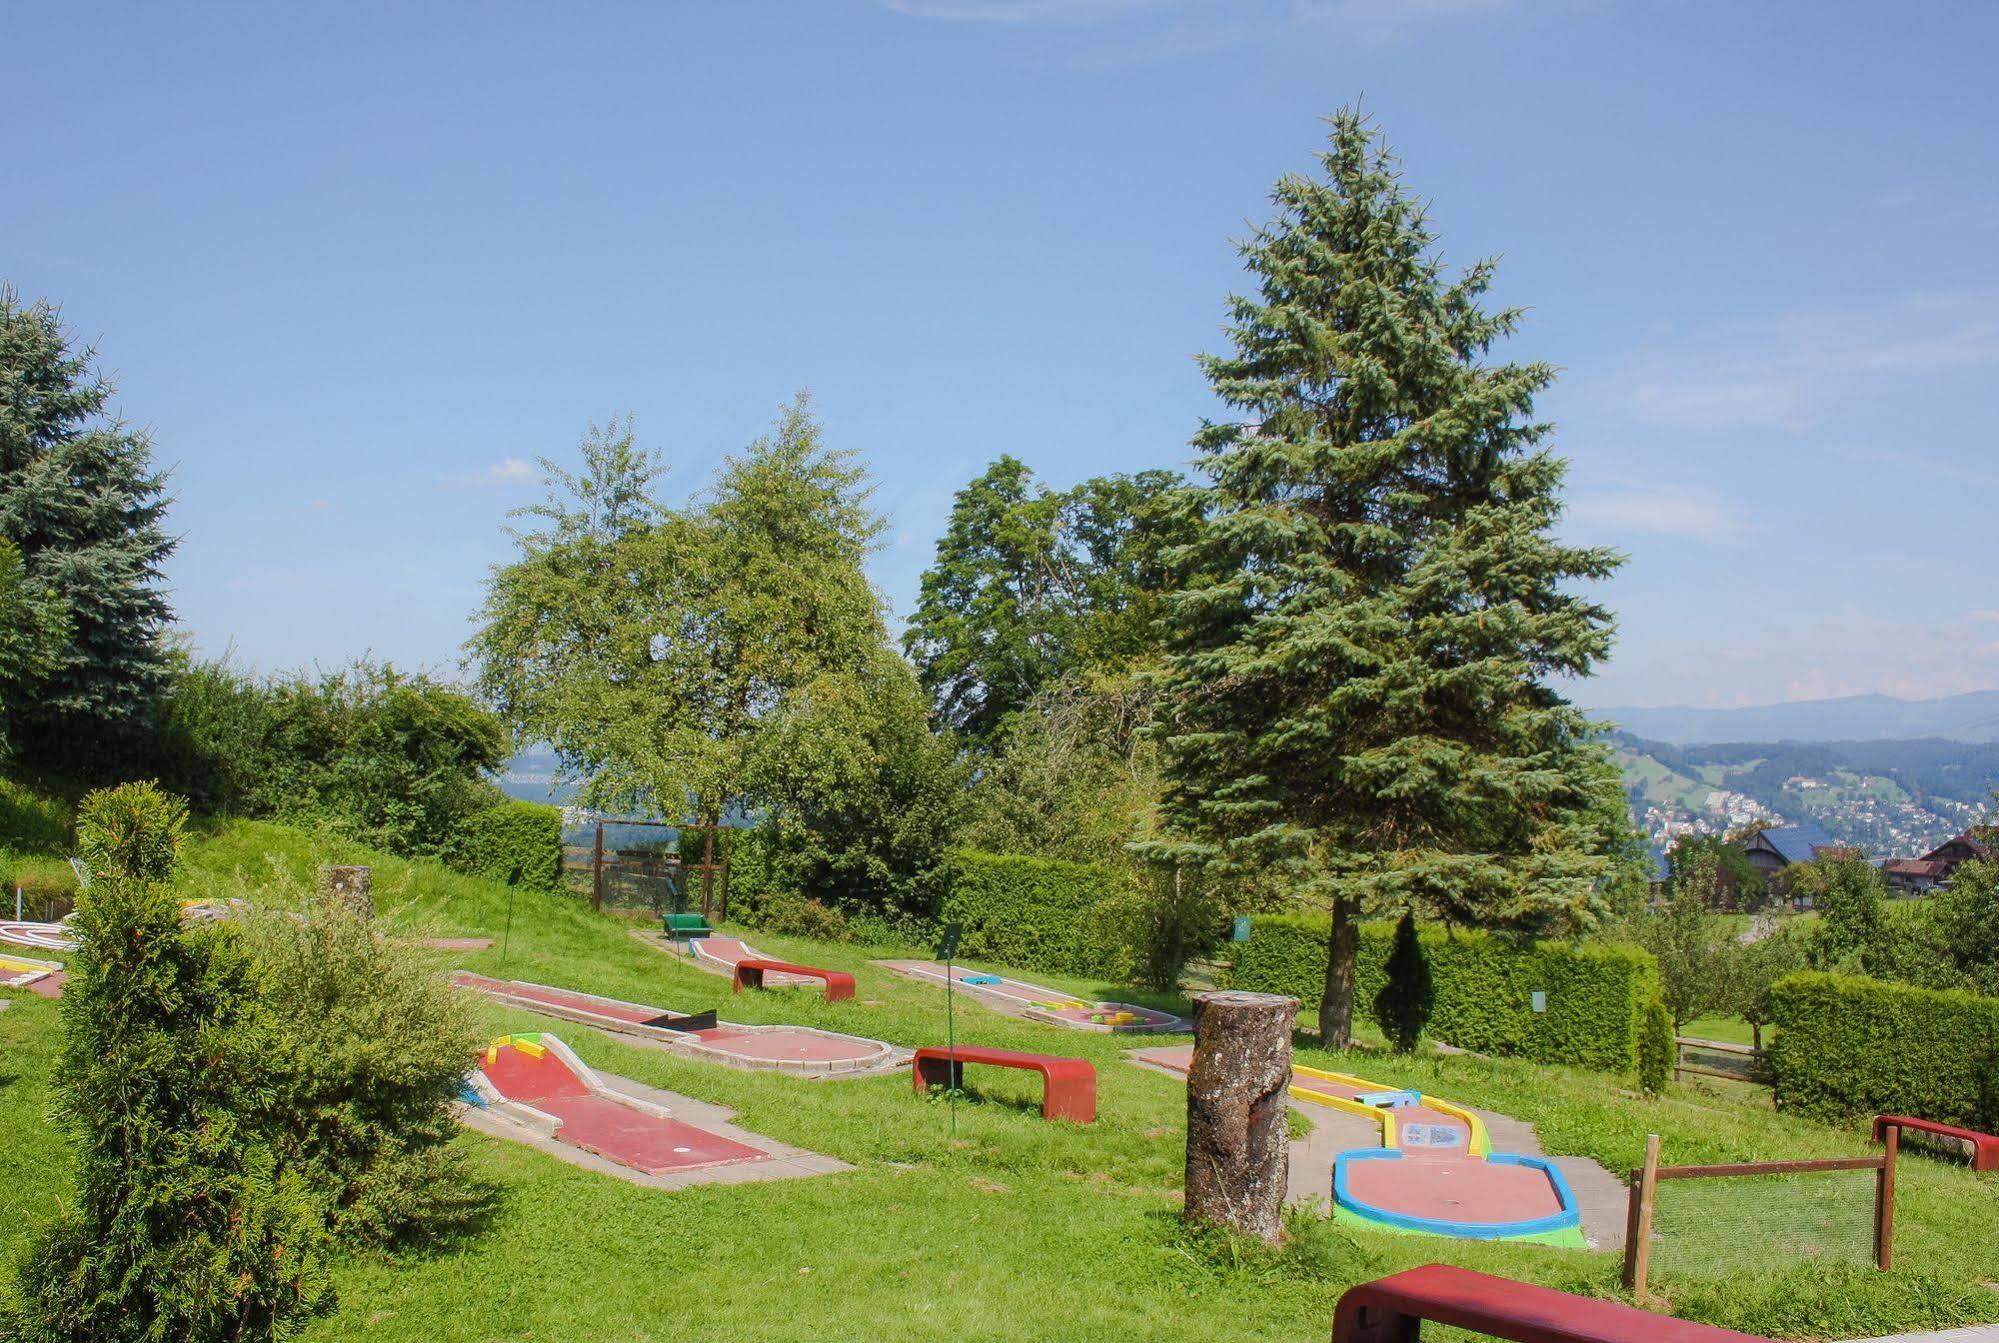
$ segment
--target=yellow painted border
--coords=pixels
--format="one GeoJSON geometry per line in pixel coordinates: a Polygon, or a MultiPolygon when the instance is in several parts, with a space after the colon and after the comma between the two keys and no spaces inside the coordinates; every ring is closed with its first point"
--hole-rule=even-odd
{"type": "MultiPolygon", "coordinates": [[[[1307,1090],[1293,1085],[1289,1094],[1300,1100],[1375,1119],[1380,1126],[1382,1147],[1399,1148],[1397,1121],[1394,1109],[1369,1106],[1356,1101],[1307,1090]]],[[[1477,1115],[1464,1107],[1418,1092],[1420,1104],[1464,1120],[1470,1132],[1469,1153],[1482,1160],[1490,1155],[1491,1145],[1485,1125],[1477,1115]]],[[[1379,1092],[1409,1089],[1390,1086],[1347,1074],[1295,1064],[1293,1074],[1351,1086],[1362,1092],[1379,1092]]]]}

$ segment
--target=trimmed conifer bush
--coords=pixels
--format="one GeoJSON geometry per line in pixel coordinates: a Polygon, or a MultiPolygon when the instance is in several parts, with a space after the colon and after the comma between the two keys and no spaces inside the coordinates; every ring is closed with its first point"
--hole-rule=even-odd
{"type": "Polygon", "coordinates": [[[61,1003],[65,1037],[54,1072],[59,1121],[71,1142],[77,1200],[29,1237],[18,1266],[23,1311],[11,1331],[32,1343],[278,1339],[291,1335],[328,1296],[321,1260],[322,1225],[302,1181],[283,1171],[241,1106],[259,1084],[259,1060],[270,1040],[255,999],[250,965],[230,932],[212,925],[184,926],[169,879],[180,844],[186,806],[146,783],[92,793],[79,810],[79,844],[96,874],[72,920],[80,941],[61,1003]]]}
{"type": "Polygon", "coordinates": [[[1374,998],[1374,1016],[1397,1053],[1413,1052],[1435,1008],[1436,990],[1426,954],[1419,939],[1413,915],[1406,912],[1397,923],[1384,969],[1384,982],[1374,998]]]}

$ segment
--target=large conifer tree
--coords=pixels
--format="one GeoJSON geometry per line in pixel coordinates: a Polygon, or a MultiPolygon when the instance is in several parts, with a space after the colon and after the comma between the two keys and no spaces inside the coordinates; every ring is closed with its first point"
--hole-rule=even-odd
{"type": "Polygon", "coordinates": [[[1519,312],[1480,307],[1493,267],[1484,261],[1447,280],[1422,205],[1404,192],[1396,164],[1367,120],[1350,110],[1335,117],[1317,177],[1285,176],[1273,191],[1278,214],[1241,248],[1260,292],[1231,300],[1233,353],[1203,360],[1214,391],[1244,419],[1206,425],[1197,437],[1209,521],[1189,553],[1189,583],[1169,600],[1164,747],[1170,839],[1150,846],[1155,857],[1273,880],[1330,912],[1333,929],[1320,1017],[1323,1038],[1342,1048],[1350,1037],[1356,917],[1403,908],[1462,923],[1535,929],[1589,919],[1604,862],[1591,808],[1615,782],[1582,716],[1549,685],[1551,676],[1585,674],[1610,646],[1609,613],[1567,590],[1574,580],[1606,576],[1620,560],[1612,551],[1566,547],[1552,536],[1566,464],[1542,446],[1550,428],[1533,420],[1533,399],[1554,377],[1549,365],[1486,362],[1491,345],[1514,330],[1519,312]]]}
{"type": "Polygon", "coordinates": [[[176,544],[164,529],[164,475],[153,468],[148,437],[106,414],[113,387],[93,366],[93,351],[77,347],[48,302],[23,305],[13,290],[0,285],[0,536],[19,548],[27,580],[62,603],[68,614],[70,637],[32,696],[8,702],[5,712],[23,750],[73,749],[93,731],[133,718],[151,702],[166,672],[166,654],[160,637],[172,616],[160,584],[161,566],[176,544]]]}

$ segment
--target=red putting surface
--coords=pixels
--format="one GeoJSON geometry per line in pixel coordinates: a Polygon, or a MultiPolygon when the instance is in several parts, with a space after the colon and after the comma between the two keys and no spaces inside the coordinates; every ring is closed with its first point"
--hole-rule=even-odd
{"type": "Polygon", "coordinates": [[[503,1097],[531,1106],[561,1121],[556,1137],[561,1141],[648,1173],[657,1174],[735,1162],[768,1159],[765,1152],[683,1122],[649,1113],[592,1088],[550,1048],[537,1057],[511,1043],[479,1058],[487,1079],[503,1097]]]}
{"type": "MultiPolygon", "coordinates": [[[[951,980],[960,989],[1080,1025],[1102,1024],[1096,1018],[1129,1013],[1135,1020],[1123,1024],[1131,1028],[1165,1026],[1179,1021],[1171,1014],[1131,1004],[1107,1002],[1078,1004],[1074,996],[1052,989],[960,966],[951,966],[951,980]],[[978,979],[997,979],[990,983],[969,982],[978,979]]],[[[913,961],[889,961],[883,963],[903,974],[941,984],[946,982],[945,966],[935,962],[913,961]]]]}
{"type": "MultiPolygon", "coordinates": [[[[739,939],[717,936],[690,939],[687,944],[691,949],[695,960],[712,970],[733,976],[736,964],[744,959],[771,959],[739,939]]],[[[764,975],[763,988],[807,985],[823,988],[822,980],[785,972],[773,971],[764,975]]]]}
{"type": "Polygon", "coordinates": [[[1353,1161],[1346,1166],[1347,1187],[1357,1201],[1373,1207],[1429,1219],[1482,1224],[1511,1223],[1552,1216],[1563,1211],[1562,1204],[1545,1171],[1535,1167],[1495,1163],[1458,1153],[1432,1153],[1404,1146],[1401,1160],[1353,1161]]]}
{"type": "Polygon", "coordinates": [[[876,1059],[883,1050],[877,1042],[805,1031],[775,1030],[747,1031],[723,1025],[701,1030],[679,1031],[671,1014],[659,1008],[517,981],[504,982],[462,972],[453,977],[457,985],[531,1004],[540,1004],[580,1016],[596,1016],[612,1023],[652,1027],[691,1036],[707,1048],[748,1059],[821,1063],[856,1062],[876,1059]]]}

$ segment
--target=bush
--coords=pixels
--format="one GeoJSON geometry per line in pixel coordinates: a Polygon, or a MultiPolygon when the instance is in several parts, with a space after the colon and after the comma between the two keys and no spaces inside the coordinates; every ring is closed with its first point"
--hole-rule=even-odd
{"type": "Polygon", "coordinates": [[[218,662],[182,667],[172,682],[150,740],[155,772],[212,811],[270,818],[327,829],[405,856],[444,857],[451,849],[460,820],[498,797],[484,775],[504,762],[508,740],[499,719],[455,687],[384,664],[359,663],[337,673],[255,681],[218,662]]]}
{"type": "Polygon", "coordinates": [[[1396,925],[1390,951],[1385,964],[1384,981],[1373,1000],[1374,1015],[1396,1053],[1412,1053],[1433,1013],[1436,997],[1435,984],[1411,914],[1405,913],[1396,925]]]}
{"type": "Polygon", "coordinates": [[[350,1242],[378,1245],[419,1239],[457,1228],[479,1212],[485,1195],[449,1142],[458,1129],[450,1110],[479,1039],[462,1000],[408,942],[376,938],[366,916],[344,902],[307,899],[301,886],[287,886],[302,908],[254,915],[246,927],[263,1003],[275,1020],[263,1058],[256,1119],[284,1168],[304,1179],[328,1227],[350,1242]]]}
{"type": "MultiPolygon", "coordinates": [[[[1436,1008],[1428,1026],[1433,1036],[1460,1048],[1551,1063],[1568,1063],[1628,1074],[1636,1071],[1643,1013],[1659,992],[1656,965],[1644,950],[1623,944],[1523,943],[1480,932],[1427,929],[1418,934],[1436,985],[1436,1008]],[[1535,991],[1546,992],[1545,1011],[1533,1012],[1532,997],[1535,991]]],[[[1324,915],[1257,916],[1249,940],[1238,948],[1231,981],[1239,989],[1289,994],[1310,1005],[1318,1001],[1324,985],[1328,923],[1324,915]]],[[[1361,926],[1356,971],[1356,1001],[1372,1003],[1384,984],[1393,928],[1382,923],[1361,926]]]]}
{"type": "Polygon", "coordinates": [[[459,870],[541,892],[555,893],[562,889],[563,840],[561,808],[512,799],[466,814],[455,829],[448,856],[450,865],[459,870]]]}
{"type": "Polygon", "coordinates": [[[169,879],[186,806],[140,783],[90,795],[80,813],[79,844],[99,876],[81,896],[74,923],[81,938],[62,1000],[64,1039],[56,1063],[57,1116],[74,1152],[76,1200],[29,1236],[18,1267],[25,1315],[10,1323],[25,1340],[236,1340],[286,1337],[327,1297],[318,1217],[300,1179],[285,1172],[236,1107],[260,1088],[259,1068],[270,1041],[256,1003],[248,961],[226,928],[183,925],[169,879]]]}
{"type": "Polygon", "coordinates": [[[181,848],[187,841],[187,802],[148,783],[128,783],[86,794],[76,810],[76,852],[95,879],[132,881],[159,885],[173,880],[174,869],[180,865],[181,848]]]}
{"type": "Polygon", "coordinates": [[[848,939],[847,919],[839,910],[825,905],[815,899],[806,899],[788,891],[766,895],[754,907],[750,916],[753,926],[776,934],[839,943],[848,939]]]}
{"type": "Polygon", "coordinates": [[[961,956],[1059,973],[1127,981],[1138,967],[1133,924],[1139,898],[1127,869],[1018,855],[996,855],[963,848],[950,850],[945,861],[946,890],[940,918],[964,924],[961,956]]]}
{"type": "Polygon", "coordinates": [[[1820,972],[1804,972],[1781,980],[1771,991],[1776,1036],[1767,1055],[1779,1104],[1827,1120],[1897,1112],[1990,1131],[1999,1128],[1999,1100],[1991,1081],[1999,1065],[1999,999],[1820,972]]]}
{"type": "Polygon", "coordinates": [[[1671,1014],[1662,1000],[1655,998],[1646,1004],[1638,1042],[1638,1075],[1641,1088],[1648,1094],[1657,1095],[1663,1093],[1673,1074],[1677,1056],[1677,1045],[1671,1014]]]}

